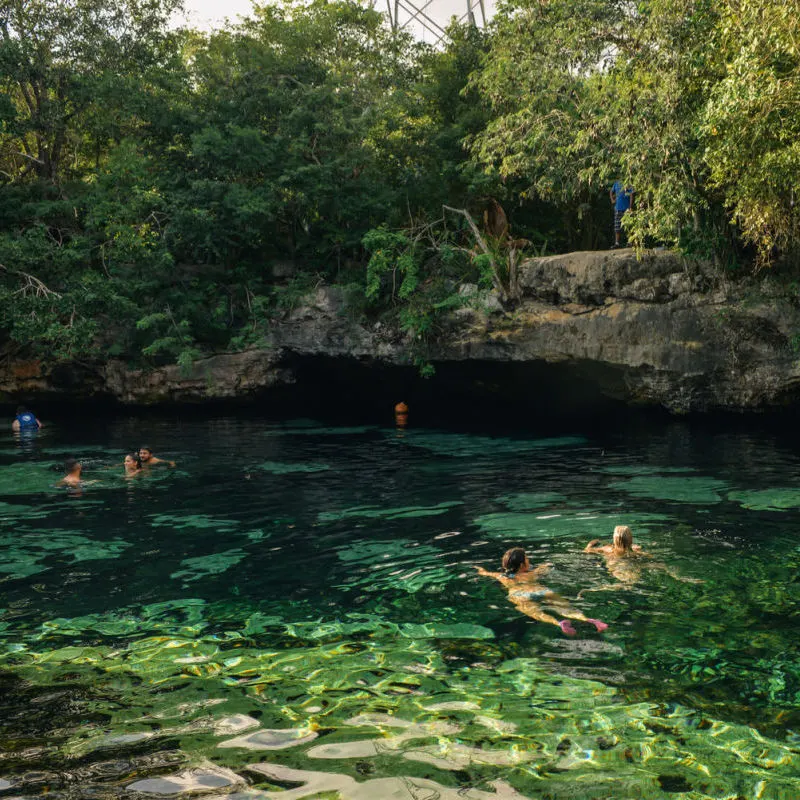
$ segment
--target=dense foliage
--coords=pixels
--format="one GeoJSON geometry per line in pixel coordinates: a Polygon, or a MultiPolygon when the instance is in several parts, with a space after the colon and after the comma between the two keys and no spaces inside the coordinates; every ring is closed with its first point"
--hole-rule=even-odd
{"type": "Polygon", "coordinates": [[[607,246],[610,239],[609,185],[616,177],[636,187],[634,210],[626,216],[626,233],[633,243],[671,245],[760,268],[778,259],[794,264],[800,252],[800,217],[794,194],[800,167],[800,22],[793,5],[782,0],[652,0],[508,0],[488,31],[454,27],[443,47],[432,50],[388,29],[378,12],[349,1],[259,6],[245,22],[210,35],[168,27],[178,0],[13,0],[0,3],[0,322],[6,347],[25,348],[56,359],[120,356],[136,361],[189,363],[201,353],[257,344],[273,318],[321,280],[343,284],[355,315],[384,315],[420,342],[435,334],[440,316],[459,303],[459,286],[466,282],[497,290],[503,301],[514,302],[514,268],[521,253],[607,246]]]}

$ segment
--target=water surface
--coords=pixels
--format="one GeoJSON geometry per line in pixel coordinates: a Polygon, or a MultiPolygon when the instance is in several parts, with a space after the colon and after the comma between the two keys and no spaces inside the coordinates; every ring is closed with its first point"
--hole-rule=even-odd
{"type": "Polygon", "coordinates": [[[267,421],[229,417],[188,420],[133,418],[54,426],[29,441],[5,436],[0,455],[0,796],[130,797],[201,794],[216,798],[460,798],[796,798],[800,793],[800,663],[798,659],[800,458],[788,437],[763,431],[706,431],[683,422],[625,430],[486,433],[328,425],[313,420],[267,421]],[[581,624],[575,639],[519,614],[496,582],[476,576],[474,564],[496,569],[506,547],[524,545],[533,561],[554,563],[546,582],[587,614],[611,623],[603,635],[581,624]],[[610,582],[601,559],[581,552],[595,536],[608,540],[615,524],[631,524],[637,541],[681,578],[650,570],[632,589],[591,591],[610,582]],[[141,443],[178,462],[126,480],[122,456],[141,443]],[[64,456],[80,456],[88,484],[79,494],[54,487],[64,456]]]}

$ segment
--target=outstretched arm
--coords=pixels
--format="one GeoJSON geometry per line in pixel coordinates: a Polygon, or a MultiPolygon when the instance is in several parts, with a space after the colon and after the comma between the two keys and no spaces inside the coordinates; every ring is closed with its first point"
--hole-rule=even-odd
{"type": "Polygon", "coordinates": [[[482,567],[477,565],[473,565],[474,569],[482,576],[489,577],[499,580],[502,574],[496,572],[492,572],[487,570],[482,567]]]}
{"type": "Polygon", "coordinates": [[[623,590],[631,588],[631,584],[621,583],[616,583],[614,584],[605,584],[591,588],[587,588],[580,590],[576,596],[579,600],[587,593],[601,591],[614,591],[623,590]]]}
{"type": "Polygon", "coordinates": [[[706,582],[701,579],[691,578],[682,576],[677,572],[663,563],[655,561],[649,564],[648,567],[662,571],[674,579],[682,582],[698,584],[706,582]]]}
{"type": "Polygon", "coordinates": [[[588,543],[584,550],[585,553],[594,552],[601,550],[602,548],[598,546],[602,540],[599,539],[594,539],[588,543]]]}

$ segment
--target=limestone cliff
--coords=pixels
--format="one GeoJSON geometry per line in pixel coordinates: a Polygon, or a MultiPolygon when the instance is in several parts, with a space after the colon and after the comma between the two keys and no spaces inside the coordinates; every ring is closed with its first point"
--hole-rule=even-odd
{"type": "MultiPolygon", "coordinates": [[[[605,396],[630,404],[660,406],[676,413],[717,410],[761,410],[793,404],[800,393],[800,309],[794,296],[770,277],[731,282],[720,270],[668,252],[617,251],[567,254],[528,260],[520,270],[521,301],[511,310],[503,309],[494,297],[469,286],[461,287],[466,306],[453,314],[446,332],[426,355],[432,363],[452,369],[458,365],[510,364],[558,365],[558,374],[605,396]]],[[[108,397],[127,404],[151,405],[167,402],[196,402],[257,396],[297,381],[296,364],[306,358],[357,361],[368,367],[391,368],[409,364],[409,341],[378,323],[365,326],[351,321],[336,287],[322,287],[301,306],[273,325],[263,347],[239,353],[217,355],[198,361],[187,375],[174,366],[147,371],[129,369],[121,360],[95,365],[48,365],[7,358],[0,368],[0,392],[5,398],[108,397]]]]}

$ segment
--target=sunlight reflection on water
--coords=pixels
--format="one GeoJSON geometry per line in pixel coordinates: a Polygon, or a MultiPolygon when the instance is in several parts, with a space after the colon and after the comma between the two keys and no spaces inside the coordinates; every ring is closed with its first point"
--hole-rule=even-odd
{"type": "Polygon", "coordinates": [[[788,445],[765,434],[690,434],[681,424],[634,435],[607,431],[595,436],[495,436],[409,429],[402,441],[389,429],[220,419],[145,423],[153,449],[179,462],[126,482],[118,473],[122,453],[139,440],[141,421],[110,422],[98,430],[54,430],[33,446],[0,450],[0,735],[0,786],[30,795],[77,785],[87,793],[209,793],[215,797],[309,797],[334,790],[357,800],[435,792],[441,797],[508,798],[609,796],[662,797],[666,793],[718,798],[734,796],[793,797],[800,795],[794,729],[800,729],[798,643],[791,623],[800,601],[794,578],[800,561],[790,515],[800,491],[800,461],[788,445]],[[532,560],[553,562],[546,585],[611,625],[603,635],[581,624],[575,639],[520,615],[495,582],[477,577],[473,564],[496,570],[504,548],[525,545],[532,560]],[[630,523],[639,542],[678,575],[647,571],[624,591],[610,591],[603,560],[581,552],[586,542],[630,523]],[[87,476],[98,481],[76,497],[53,488],[57,462],[68,452],[89,453],[87,476]]]}

